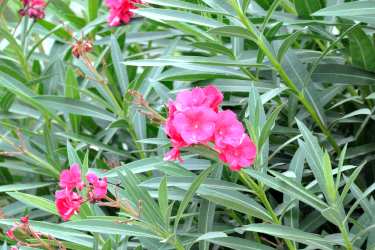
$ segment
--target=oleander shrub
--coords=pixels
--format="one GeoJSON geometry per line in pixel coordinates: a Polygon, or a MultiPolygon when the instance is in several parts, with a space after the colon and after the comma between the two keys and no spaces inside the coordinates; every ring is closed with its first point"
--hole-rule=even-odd
{"type": "Polygon", "coordinates": [[[0,0],[0,233],[3,249],[152,249],[242,250],[301,249],[375,249],[375,170],[375,129],[375,2],[371,0],[356,1],[310,0],[0,0]]]}

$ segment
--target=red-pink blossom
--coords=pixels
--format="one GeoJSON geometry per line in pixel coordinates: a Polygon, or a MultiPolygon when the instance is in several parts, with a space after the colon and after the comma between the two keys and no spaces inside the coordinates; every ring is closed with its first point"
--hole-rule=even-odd
{"type": "Polygon", "coordinates": [[[198,107],[207,107],[212,109],[217,112],[219,106],[223,100],[223,96],[221,92],[213,85],[208,86],[203,88],[194,88],[190,91],[186,90],[179,93],[176,97],[175,106],[178,111],[184,111],[191,108],[198,107]]]}
{"type": "Polygon", "coordinates": [[[46,4],[44,0],[22,0],[23,4],[23,8],[19,11],[19,14],[23,16],[28,16],[31,18],[38,19],[42,19],[45,17],[45,13],[44,10],[46,6],[46,4]]]}
{"type": "Polygon", "coordinates": [[[187,144],[191,144],[206,143],[213,137],[215,130],[215,126],[217,115],[212,109],[205,107],[195,107],[187,110],[183,112],[177,112],[173,120],[173,125],[176,130],[187,144]]]}
{"type": "Polygon", "coordinates": [[[107,188],[108,184],[107,182],[107,178],[105,177],[102,179],[100,179],[95,173],[89,172],[86,177],[88,182],[92,185],[92,190],[89,191],[89,200],[93,202],[100,200],[105,198],[107,194],[107,188]]]}
{"type": "Polygon", "coordinates": [[[173,149],[169,151],[169,152],[165,154],[164,160],[170,161],[174,160],[178,160],[182,163],[182,159],[180,155],[180,147],[184,147],[189,145],[183,140],[181,136],[177,131],[173,124],[173,119],[174,121],[175,114],[177,111],[174,102],[170,101],[169,100],[168,107],[168,117],[166,121],[164,129],[169,138],[170,138],[173,149]]]}
{"type": "Polygon", "coordinates": [[[6,235],[9,239],[14,240],[16,240],[16,238],[14,234],[14,232],[17,228],[17,226],[13,226],[13,227],[8,230],[7,229],[6,235]]]}
{"type": "Polygon", "coordinates": [[[68,189],[70,191],[74,189],[74,188],[78,188],[80,190],[83,188],[84,184],[82,181],[81,177],[81,173],[80,166],[77,164],[72,164],[68,170],[63,170],[60,175],[60,179],[59,186],[64,189],[68,189]]]}
{"type": "Polygon", "coordinates": [[[183,161],[183,159],[181,157],[180,151],[178,147],[173,147],[172,149],[165,154],[164,159],[166,161],[175,161],[177,160],[182,163],[183,161]]]}
{"type": "Polygon", "coordinates": [[[215,143],[214,149],[219,152],[219,158],[230,166],[230,170],[237,171],[244,167],[250,166],[256,157],[256,147],[247,134],[245,134],[245,129],[234,112],[228,110],[219,112],[219,106],[223,100],[223,95],[217,87],[210,85],[203,88],[196,87],[191,90],[183,91],[176,95],[176,100],[168,102],[168,116],[165,125],[165,131],[167,135],[171,140],[172,148],[169,152],[165,154],[164,160],[182,160],[180,154],[180,148],[189,146],[195,144],[200,144],[215,143]]]}
{"type": "Polygon", "coordinates": [[[235,146],[239,145],[242,137],[245,131],[243,125],[237,119],[237,117],[235,113],[229,110],[224,110],[226,111],[219,112],[216,124],[215,131],[215,143],[217,147],[223,147],[227,144],[234,146],[235,146]]]}
{"type": "Polygon", "coordinates": [[[20,218],[21,223],[26,224],[30,223],[29,222],[29,216],[24,216],[20,218]]]}
{"type": "Polygon", "coordinates": [[[15,246],[13,246],[9,249],[12,250],[18,250],[19,248],[15,246]]]}
{"type": "Polygon", "coordinates": [[[63,189],[65,190],[60,190],[55,193],[55,199],[56,197],[55,204],[58,212],[63,220],[66,221],[70,219],[75,213],[79,212],[80,207],[83,201],[82,197],[80,196],[76,193],[68,190],[69,189],[63,189]]]}
{"type": "Polygon", "coordinates": [[[110,26],[118,26],[122,24],[126,24],[129,23],[134,14],[133,14],[132,10],[137,8],[135,4],[140,4],[142,0],[106,0],[106,4],[109,9],[110,14],[109,12],[108,22],[110,26]]]}
{"type": "Polygon", "coordinates": [[[245,167],[249,167],[254,161],[256,157],[256,147],[247,134],[243,134],[240,144],[236,146],[233,146],[228,144],[221,147],[216,147],[219,152],[219,157],[223,162],[227,163],[232,171],[238,171],[245,167]]]}
{"type": "Polygon", "coordinates": [[[223,99],[223,95],[219,89],[215,86],[213,85],[209,85],[204,88],[203,89],[204,92],[206,97],[205,101],[205,105],[206,105],[211,108],[215,111],[217,112],[220,104],[222,103],[223,99]]]}

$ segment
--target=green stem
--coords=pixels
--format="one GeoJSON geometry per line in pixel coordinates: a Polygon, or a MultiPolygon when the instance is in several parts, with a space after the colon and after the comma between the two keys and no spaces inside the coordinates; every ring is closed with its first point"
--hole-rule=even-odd
{"type": "MultiPolygon", "coordinates": [[[[268,199],[263,187],[259,186],[256,182],[243,171],[240,171],[239,174],[241,178],[250,189],[255,191],[257,196],[271,216],[273,222],[278,225],[282,225],[281,221],[277,216],[277,215],[274,211],[268,199]]],[[[296,250],[296,248],[293,243],[292,241],[284,239],[285,242],[289,250],[296,250]]]]}
{"type": "Polygon", "coordinates": [[[174,244],[176,248],[176,250],[185,250],[185,249],[182,243],[177,239],[176,238],[174,244]]]}
{"type": "Polygon", "coordinates": [[[349,237],[349,235],[347,231],[347,230],[344,225],[340,225],[342,226],[339,226],[339,228],[341,232],[345,245],[346,249],[349,250],[353,250],[353,246],[349,237]]]}

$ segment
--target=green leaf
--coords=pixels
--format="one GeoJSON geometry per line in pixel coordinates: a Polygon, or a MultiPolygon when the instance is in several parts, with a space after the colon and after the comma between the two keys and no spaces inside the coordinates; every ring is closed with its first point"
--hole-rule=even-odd
{"type": "Polygon", "coordinates": [[[220,190],[202,187],[198,190],[198,194],[202,197],[218,205],[235,210],[242,213],[261,219],[265,221],[271,221],[272,219],[271,217],[265,209],[255,201],[247,195],[241,193],[236,191],[226,190],[220,190]]]}
{"type": "Polygon", "coordinates": [[[318,1],[302,0],[294,0],[295,8],[297,11],[299,16],[305,18],[309,18],[311,14],[322,8],[321,1],[317,0],[318,1]]]}
{"type": "Polygon", "coordinates": [[[128,196],[131,203],[134,204],[138,204],[140,201],[142,205],[142,210],[140,214],[141,218],[149,224],[161,229],[165,229],[166,227],[164,220],[159,207],[157,203],[152,199],[150,195],[144,188],[139,186],[139,181],[137,177],[129,170],[125,168],[126,177],[119,172],[117,173],[121,179],[123,184],[126,188],[126,192],[128,196]]]}
{"type": "Polygon", "coordinates": [[[219,9],[205,7],[204,5],[199,5],[191,3],[185,1],[173,0],[145,0],[145,2],[152,4],[168,7],[180,8],[183,9],[199,11],[208,13],[225,14],[226,14],[226,12],[218,10],[219,9]]]}
{"type": "Polygon", "coordinates": [[[153,20],[160,21],[175,21],[185,23],[190,23],[204,26],[213,28],[223,26],[223,24],[219,22],[212,19],[206,18],[202,16],[195,14],[185,12],[181,11],[164,9],[150,8],[143,8],[132,11],[135,13],[153,20]]]}
{"type": "MultiPolygon", "coordinates": [[[[205,187],[214,189],[219,190],[230,190],[247,191],[249,190],[245,187],[241,185],[235,184],[234,183],[222,180],[218,180],[210,178],[207,178],[201,185],[201,187],[205,187]]],[[[190,187],[196,178],[194,177],[190,177],[186,176],[182,177],[170,176],[172,177],[168,177],[168,180],[167,185],[177,187],[186,190],[190,187]]],[[[156,178],[149,179],[141,183],[140,185],[144,187],[157,189],[161,183],[161,181],[164,179],[160,177],[154,177],[156,178]]]]}
{"type": "MultiPolygon", "coordinates": [[[[78,245],[78,249],[87,250],[87,248],[92,249],[93,242],[93,238],[89,235],[70,228],[66,228],[62,225],[53,223],[43,222],[34,221],[30,220],[30,224],[33,230],[56,238],[57,239],[73,242],[78,245]]],[[[15,221],[14,219],[1,219],[0,222],[1,225],[11,226],[14,225],[15,221]]],[[[63,245],[68,246],[67,244],[63,245]]]]}
{"type": "Polygon", "coordinates": [[[262,233],[285,239],[287,239],[303,243],[307,245],[311,245],[323,250],[332,250],[332,246],[338,243],[331,241],[333,240],[325,239],[318,235],[304,232],[298,229],[293,228],[285,226],[272,224],[252,224],[245,226],[241,227],[240,230],[255,232],[262,233]]]}
{"type": "Polygon", "coordinates": [[[115,121],[115,118],[113,114],[92,104],[78,100],[67,98],[60,96],[37,96],[32,98],[51,108],[56,110],[65,112],[69,114],[75,114],[83,116],[88,116],[109,121],[115,121]]]}
{"type": "Polygon", "coordinates": [[[126,93],[129,83],[127,71],[126,67],[125,67],[120,63],[123,61],[122,52],[118,43],[115,37],[111,35],[111,53],[112,61],[115,71],[117,79],[117,81],[121,90],[122,96],[126,93]]]}
{"type": "Polygon", "coordinates": [[[72,229],[89,232],[102,233],[100,234],[122,235],[126,235],[138,237],[144,237],[148,238],[161,239],[156,235],[155,235],[150,231],[143,228],[139,226],[133,225],[121,224],[114,221],[110,221],[109,219],[102,220],[98,219],[86,219],[84,220],[74,221],[61,224],[62,227],[72,229]]]}
{"type": "Polygon", "coordinates": [[[183,213],[192,199],[194,195],[203,182],[205,181],[209,174],[213,171],[213,167],[210,167],[205,170],[198,176],[195,179],[191,184],[186,193],[184,198],[181,202],[177,212],[176,215],[175,222],[174,226],[176,232],[177,231],[178,225],[183,213]]]}
{"type": "Polygon", "coordinates": [[[324,193],[327,200],[331,191],[328,188],[328,183],[326,183],[325,174],[323,167],[324,163],[323,160],[324,154],[319,144],[317,139],[312,134],[303,123],[297,120],[297,124],[303,136],[305,143],[299,141],[300,146],[305,152],[306,158],[309,165],[313,172],[315,177],[317,180],[321,190],[321,191],[325,192],[324,193]]]}
{"type": "Polygon", "coordinates": [[[316,69],[312,75],[312,79],[316,82],[325,83],[339,84],[348,85],[375,85],[375,74],[371,72],[359,69],[349,65],[331,64],[320,64],[316,69]]]}
{"type": "Polygon", "coordinates": [[[17,184],[1,185],[0,188],[0,192],[9,192],[25,190],[34,189],[38,188],[52,185],[54,183],[42,183],[34,182],[32,183],[23,183],[17,184]]]}
{"type": "Polygon", "coordinates": [[[95,20],[97,18],[99,9],[100,7],[100,0],[88,0],[87,2],[88,16],[88,20],[91,21],[95,20]]]}
{"type": "Polygon", "coordinates": [[[48,6],[48,10],[52,13],[53,13],[60,18],[68,22],[73,26],[78,29],[83,28],[86,24],[85,20],[79,17],[72,11],[67,3],[61,0],[54,0],[50,2],[48,6]]]}
{"type": "Polygon", "coordinates": [[[210,42],[195,42],[197,43],[193,43],[192,45],[197,48],[208,51],[212,53],[218,54],[222,54],[228,56],[229,58],[233,58],[234,55],[233,54],[232,50],[231,50],[224,46],[218,43],[210,42]]]}
{"type": "Polygon", "coordinates": [[[284,106],[282,105],[277,106],[275,109],[271,114],[262,128],[262,130],[260,136],[258,140],[258,149],[261,149],[263,145],[270,136],[272,130],[275,124],[277,118],[284,106]]]}
{"type": "Polygon", "coordinates": [[[161,182],[160,183],[158,194],[158,202],[160,209],[161,214],[162,214],[164,219],[167,224],[169,220],[167,210],[168,212],[168,191],[167,180],[167,176],[164,176],[161,182]]]}
{"type": "Polygon", "coordinates": [[[28,194],[19,192],[7,192],[8,195],[17,200],[31,207],[34,207],[50,213],[53,214],[58,215],[58,213],[55,206],[53,202],[44,198],[33,195],[28,194]]]}
{"type": "Polygon", "coordinates": [[[229,237],[221,237],[209,238],[205,240],[212,243],[214,243],[213,244],[232,249],[237,250],[274,250],[274,248],[269,247],[265,245],[249,240],[244,239],[236,237],[232,237],[228,236],[229,237]]]}
{"type": "Polygon", "coordinates": [[[234,26],[230,25],[232,26],[227,26],[219,27],[212,29],[209,31],[210,33],[222,36],[235,37],[239,37],[254,41],[257,41],[257,37],[246,29],[239,26],[234,26]]]}
{"type": "Polygon", "coordinates": [[[353,2],[350,2],[342,3],[325,8],[318,11],[313,14],[316,16],[337,16],[344,17],[355,16],[359,16],[374,15],[375,13],[375,8],[373,2],[374,1],[357,1],[353,2]]]}
{"type": "Polygon", "coordinates": [[[174,173],[174,175],[185,176],[195,176],[190,172],[173,163],[164,161],[162,157],[151,157],[145,159],[134,161],[130,163],[125,164],[115,169],[108,171],[103,175],[109,177],[107,178],[115,177],[119,174],[116,173],[120,172],[126,175],[126,170],[130,170],[133,174],[141,173],[154,170],[159,170],[166,173],[174,173]]]}
{"type": "Polygon", "coordinates": [[[267,186],[273,189],[286,194],[309,205],[318,210],[321,211],[327,208],[327,205],[321,200],[308,190],[298,183],[289,178],[275,172],[271,172],[277,177],[273,177],[266,174],[260,173],[260,172],[249,169],[245,171],[252,177],[263,183],[267,186]]]}
{"type": "Polygon", "coordinates": [[[333,177],[332,168],[330,158],[328,153],[327,150],[324,154],[323,159],[323,166],[322,164],[324,178],[325,178],[326,191],[328,203],[332,205],[336,204],[336,200],[337,196],[336,192],[335,185],[333,177]]]}
{"type": "MultiPolygon", "coordinates": [[[[215,216],[216,204],[207,200],[201,200],[200,205],[198,221],[198,228],[200,233],[202,233],[206,234],[212,231],[214,226],[215,218],[215,216]]],[[[223,169],[223,165],[219,164],[215,169],[211,175],[211,177],[212,177],[219,180],[221,179],[223,169]]],[[[210,245],[208,241],[203,241],[199,242],[199,249],[202,250],[208,250],[210,249],[210,245]]],[[[198,239],[201,239],[202,235],[201,237],[198,239]]]]}
{"type": "MultiPolygon", "coordinates": [[[[68,67],[67,69],[65,79],[66,77],[65,92],[65,97],[73,99],[78,100],[80,99],[79,90],[79,85],[75,75],[75,73],[72,67],[68,67]]],[[[73,114],[69,114],[69,117],[73,131],[78,132],[79,130],[80,122],[80,118],[77,116],[73,114]]]]}
{"type": "Polygon", "coordinates": [[[375,71],[375,48],[372,40],[359,26],[349,33],[350,43],[350,53],[352,58],[353,64],[362,68],[369,71],[375,71]]]}

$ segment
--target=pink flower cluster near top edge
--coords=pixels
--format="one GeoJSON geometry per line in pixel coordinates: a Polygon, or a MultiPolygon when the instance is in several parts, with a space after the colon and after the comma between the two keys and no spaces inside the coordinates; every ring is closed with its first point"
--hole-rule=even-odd
{"type": "Polygon", "coordinates": [[[122,24],[126,24],[129,23],[134,14],[133,14],[132,10],[137,8],[135,4],[142,4],[141,0],[106,0],[106,4],[109,9],[109,11],[108,22],[110,26],[118,26],[122,24]]]}
{"type": "Polygon", "coordinates": [[[72,215],[80,211],[79,210],[81,205],[84,201],[84,199],[79,193],[86,185],[87,189],[87,200],[91,202],[95,202],[105,198],[107,194],[107,178],[100,179],[95,173],[88,173],[86,177],[88,184],[87,186],[81,179],[81,172],[79,164],[72,164],[69,169],[61,171],[59,185],[61,189],[55,193],[55,204],[58,212],[63,220],[66,221],[70,219],[72,215]]]}
{"type": "Polygon", "coordinates": [[[45,12],[44,12],[46,5],[45,1],[43,0],[22,0],[23,6],[23,8],[19,10],[19,14],[22,16],[29,16],[30,18],[39,19],[43,19],[45,16],[45,12]]]}
{"type": "Polygon", "coordinates": [[[250,138],[245,132],[243,125],[237,118],[236,114],[229,110],[219,110],[219,106],[223,100],[223,95],[213,84],[203,88],[194,88],[190,91],[183,91],[178,94],[175,101],[168,102],[168,117],[165,126],[165,131],[170,139],[173,148],[165,156],[165,160],[178,160],[182,161],[180,154],[180,148],[187,147],[192,145],[213,143],[215,150],[219,153],[219,157],[223,162],[228,164],[233,171],[238,171],[242,168],[250,166],[256,158],[256,147],[250,138]]]}

